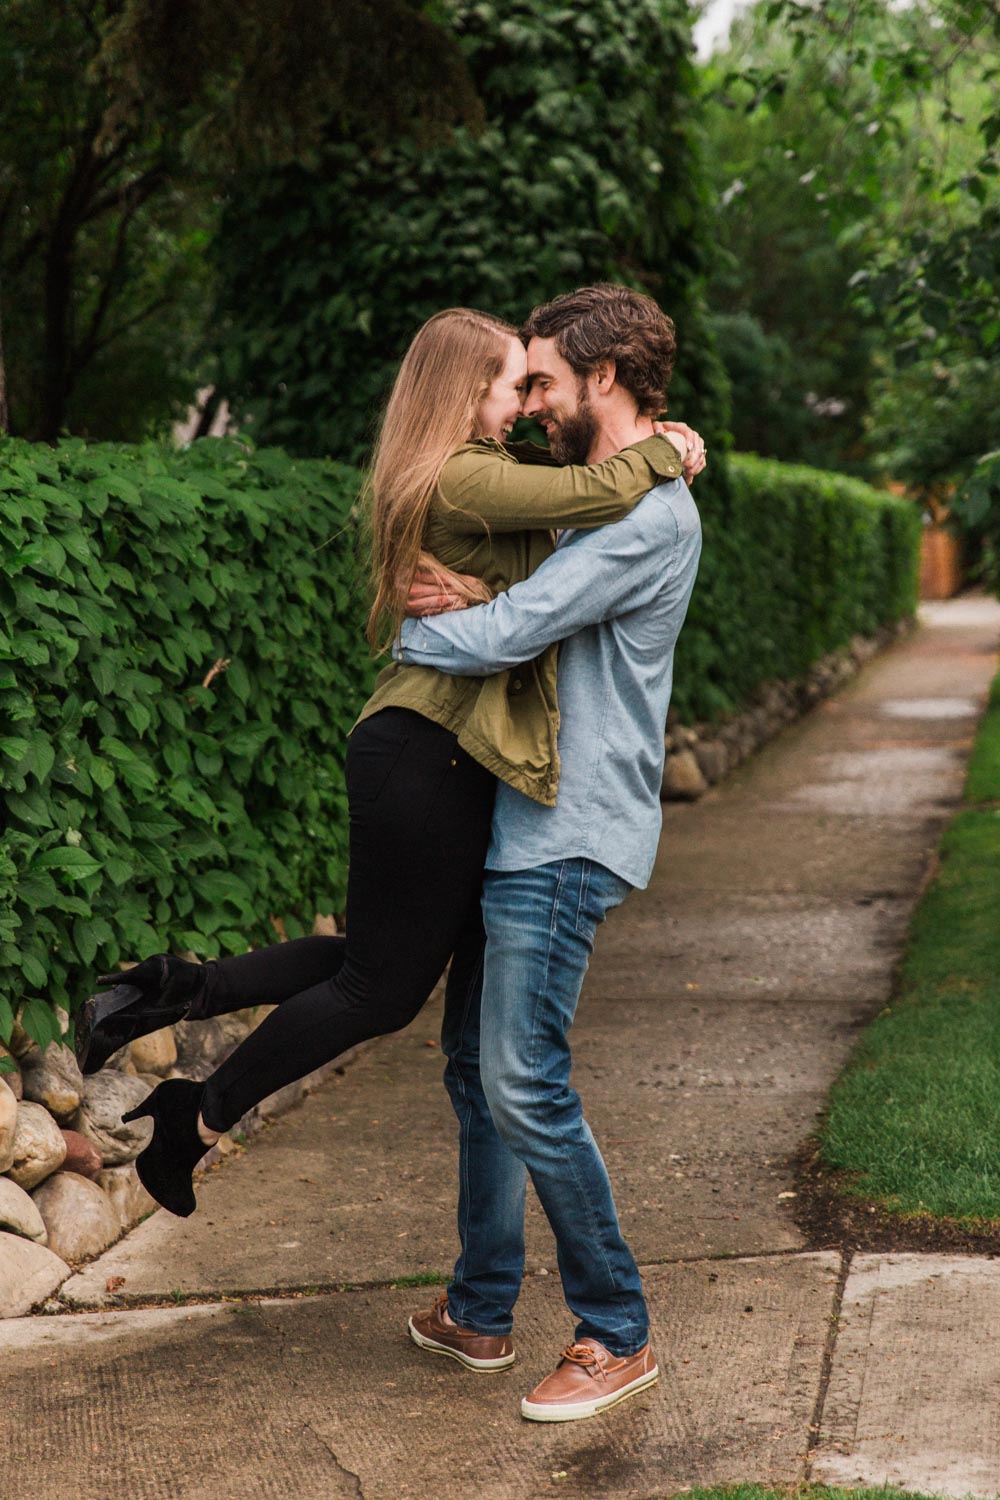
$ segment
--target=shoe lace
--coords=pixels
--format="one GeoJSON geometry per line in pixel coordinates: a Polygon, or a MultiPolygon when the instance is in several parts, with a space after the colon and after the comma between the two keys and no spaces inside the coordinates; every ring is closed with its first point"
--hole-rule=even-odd
{"type": "Polygon", "coordinates": [[[574,1343],[567,1346],[562,1353],[562,1359],[592,1370],[602,1376],[606,1376],[607,1370],[608,1354],[603,1350],[586,1344],[574,1343]]]}

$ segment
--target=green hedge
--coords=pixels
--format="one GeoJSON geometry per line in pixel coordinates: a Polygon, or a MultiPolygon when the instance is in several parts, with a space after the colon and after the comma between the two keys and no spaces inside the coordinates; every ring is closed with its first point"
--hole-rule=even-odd
{"type": "MultiPolygon", "coordinates": [[[[25,1028],[43,1042],[54,1032],[53,1005],[68,1009],[84,995],[94,968],[170,946],[213,955],[273,938],[272,913],[296,936],[319,910],[341,909],[345,880],[347,820],[342,778],[345,738],[373,677],[362,635],[363,607],[353,513],[360,477],[354,468],[207,440],[180,454],[155,446],[61,444],[57,449],[0,441],[0,902],[0,1037],[8,1037],[20,1001],[25,1028]],[[231,662],[207,687],[201,683],[219,657],[231,662]]],[[[701,578],[679,652],[676,705],[688,721],[740,706],[762,680],[799,677],[820,654],[913,610],[918,510],[836,476],[745,458],[732,462],[730,493],[721,501],[699,480],[706,538],[701,578]]]]}
{"type": "Polygon", "coordinates": [[[341,769],[346,735],[372,678],[361,640],[362,614],[351,512],[358,493],[358,472],[331,462],[293,461],[276,449],[251,454],[233,443],[200,442],[188,452],[64,441],[56,450],[7,439],[0,443],[0,792],[5,814],[0,835],[0,1036],[8,1037],[19,1000],[26,1029],[42,1042],[54,1033],[51,1003],[68,1009],[82,998],[94,969],[171,945],[216,954],[274,938],[268,916],[277,913],[296,936],[317,910],[341,909],[345,875],[346,813],[341,769]],[[201,683],[219,657],[231,662],[206,688],[201,683]]]}
{"type": "Polygon", "coordinates": [[[708,472],[694,486],[704,525],[704,548],[697,587],[679,648],[674,703],[684,721],[710,720],[743,706],[761,682],[802,677],[819,657],[847,643],[855,634],[872,634],[881,626],[912,614],[917,603],[920,508],[841,475],[744,455],[730,456],[725,498],[714,499],[708,472]]]}

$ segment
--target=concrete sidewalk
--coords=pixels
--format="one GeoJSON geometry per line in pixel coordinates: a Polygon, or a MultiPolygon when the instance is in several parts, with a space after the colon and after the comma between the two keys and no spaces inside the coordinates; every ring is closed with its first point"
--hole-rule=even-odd
{"type": "Polygon", "coordinates": [[[378,1045],[199,1185],[199,1213],[186,1222],[159,1213],[66,1284],[61,1306],[85,1311],[3,1323],[1,1493],[28,1492],[42,1500],[162,1497],[454,1497],[472,1488],[487,1500],[529,1500],[553,1494],[651,1500],[686,1486],[742,1482],[894,1483],[946,1495],[1000,1493],[1000,1378],[987,1333],[1000,1327],[1000,1263],[968,1257],[810,1253],[793,1219],[791,1163],[861,1027],[886,1001],[909,914],[941,831],[960,794],[966,757],[996,662],[1000,606],[977,598],[928,607],[920,629],[696,806],[669,807],[657,876],[603,930],[574,1031],[575,1080],[608,1161],[627,1235],[645,1271],[662,1383],[603,1419],[549,1428],[520,1421],[517,1400],[549,1368],[573,1329],[558,1287],[552,1238],[535,1203],[529,1208],[529,1274],[517,1314],[518,1364],[503,1374],[481,1378],[415,1350],[405,1338],[406,1315],[436,1293],[398,1282],[446,1276],[454,1257],[455,1128],[440,1079],[437,1015],[431,1008],[407,1031],[378,1045]]]}

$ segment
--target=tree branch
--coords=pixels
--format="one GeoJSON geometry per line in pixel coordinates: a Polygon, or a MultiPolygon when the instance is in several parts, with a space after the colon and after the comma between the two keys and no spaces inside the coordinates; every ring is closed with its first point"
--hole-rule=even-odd
{"type": "Polygon", "coordinates": [[[166,295],[155,300],[116,328],[96,343],[91,353],[91,358],[102,352],[125,333],[146,320],[162,308],[173,304],[175,300],[174,296],[166,295]]]}

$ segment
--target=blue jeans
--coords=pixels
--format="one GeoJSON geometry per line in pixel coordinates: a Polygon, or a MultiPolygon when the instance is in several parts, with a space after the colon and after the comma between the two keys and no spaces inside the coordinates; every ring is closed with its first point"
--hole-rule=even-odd
{"type": "Polygon", "coordinates": [[[460,1234],[463,1248],[449,1292],[449,1308],[457,1323],[482,1333],[508,1333],[523,1271],[523,1219],[526,1168],[554,1233],[565,1298],[578,1320],[576,1337],[593,1336],[619,1357],[638,1351],[648,1339],[648,1317],[637,1266],[621,1235],[606,1168],[569,1081],[571,1058],[568,1038],[597,927],[630,890],[627,883],[594,861],[575,858],[517,872],[486,871],[482,904],[487,938],[481,1009],[476,985],[470,985],[463,1015],[454,1006],[442,1039],[449,1060],[445,1078],[460,1121],[460,1234]]]}

